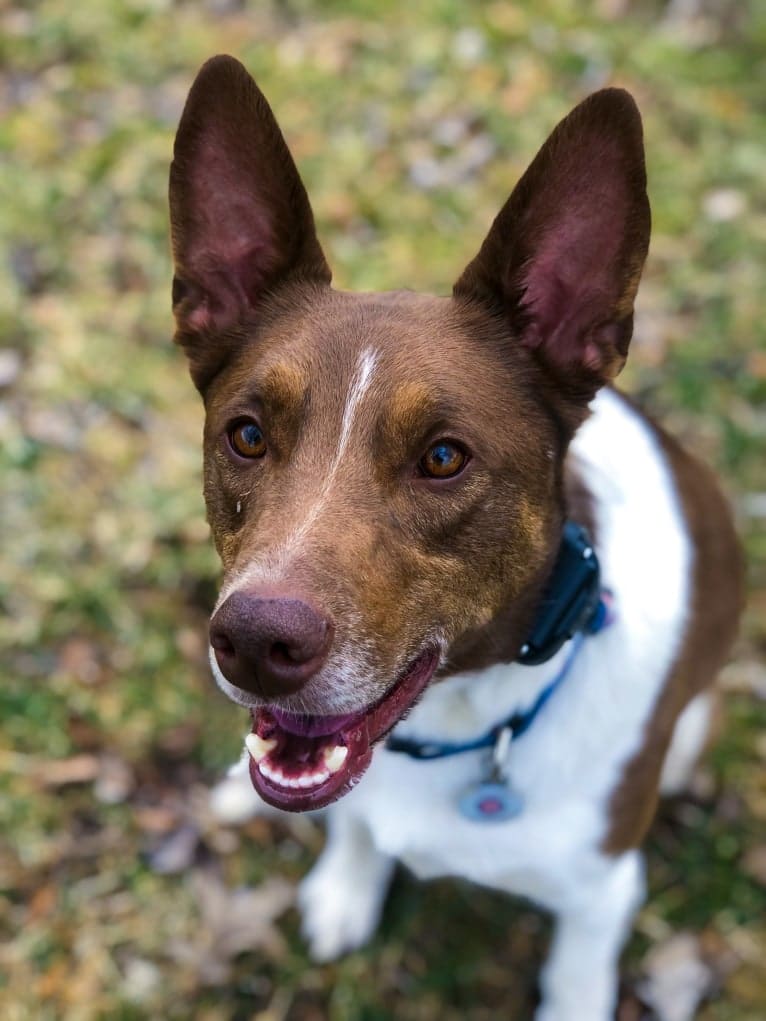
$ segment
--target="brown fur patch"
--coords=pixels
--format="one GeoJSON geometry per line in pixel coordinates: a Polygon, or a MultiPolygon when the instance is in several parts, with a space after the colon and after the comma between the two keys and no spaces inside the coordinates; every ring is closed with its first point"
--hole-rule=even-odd
{"type": "Polygon", "coordinates": [[[731,512],[710,470],[681,448],[679,444],[655,423],[651,423],[658,442],[667,458],[674,477],[693,548],[690,615],[681,648],[647,725],[643,744],[626,766],[622,778],[611,799],[609,827],[602,846],[607,853],[618,854],[641,843],[654,816],[663,761],[678,717],[683,709],[694,696],[711,686],[727,658],[736,634],[744,597],[742,553],[733,527],[731,512]]]}

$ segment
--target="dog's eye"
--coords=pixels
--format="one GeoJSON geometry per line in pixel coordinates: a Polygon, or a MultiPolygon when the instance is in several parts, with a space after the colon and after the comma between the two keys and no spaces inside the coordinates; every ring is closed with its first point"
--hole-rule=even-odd
{"type": "Polygon", "coordinates": [[[468,460],[468,455],[459,445],[447,440],[440,440],[429,448],[419,463],[419,468],[425,476],[437,479],[446,479],[457,475],[464,467],[468,460]]]}
{"type": "Polygon", "coordinates": [[[266,452],[266,442],[260,426],[253,419],[244,419],[234,424],[229,431],[228,436],[229,442],[235,453],[244,458],[255,459],[262,457],[266,452]]]}

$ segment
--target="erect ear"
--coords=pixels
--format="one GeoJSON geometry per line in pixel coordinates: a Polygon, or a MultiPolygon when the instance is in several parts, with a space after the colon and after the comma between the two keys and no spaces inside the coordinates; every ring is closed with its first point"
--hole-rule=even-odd
{"type": "Polygon", "coordinates": [[[537,357],[559,392],[583,406],[602,384],[615,377],[624,364],[632,331],[633,304],[648,246],[650,222],[640,116],[631,95],[621,89],[605,89],[589,97],[558,125],[535,158],[495,220],[482,247],[455,285],[454,295],[488,303],[506,316],[515,337],[537,357]]]}
{"type": "Polygon", "coordinates": [[[216,56],[203,65],[191,89],[178,128],[170,174],[170,216],[174,260],[173,303],[178,330],[176,339],[186,348],[195,380],[200,387],[212,372],[216,346],[243,321],[256,316],[263,298],[273,287],[292,279],[328,284],[331,274],[316,236],[311,208],[298,172],[266,100],[244,67],[231,56],[216,56]]]}

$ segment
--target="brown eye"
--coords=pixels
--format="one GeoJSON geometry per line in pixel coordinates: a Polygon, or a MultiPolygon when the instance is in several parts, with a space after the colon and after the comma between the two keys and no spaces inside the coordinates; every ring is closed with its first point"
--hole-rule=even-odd
{"type": "Polygon", "coordinates": [[[445,440],[441,440],[431,446],[419,462],[419,468],[425,476],[438,479],[448,479],[458,474],[469,460],[465,451],[454,443],[445,440]]]}
{"type": "Polygon", "coordinates": [[[235,453],[244,458],[255,459],[262,457],[266,452],[266,442],[261,429],[255,421],[249,419],[238,422],[230,429],[228,436],[230,444],[235,453]]]}

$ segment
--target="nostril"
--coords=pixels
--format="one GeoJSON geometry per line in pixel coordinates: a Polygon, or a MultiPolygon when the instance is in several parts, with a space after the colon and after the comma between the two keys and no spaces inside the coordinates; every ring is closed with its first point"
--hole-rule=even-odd
{"type": "Polygon", "coordinates": [[[285,665],[291,665],[297,661],[299,661],[299,657],[291,653],[290,647],[285,642],[274,642],[269,651],[269,657],[274,664],[285,665]]]}
{"type": "Polygon", "coordinates": [[[215,651],[225,656],[233,656],[236,654],[234,645],[225,633],[219,631],[210,633],[210,644],[215,651]]]}

